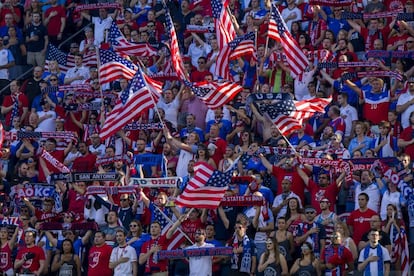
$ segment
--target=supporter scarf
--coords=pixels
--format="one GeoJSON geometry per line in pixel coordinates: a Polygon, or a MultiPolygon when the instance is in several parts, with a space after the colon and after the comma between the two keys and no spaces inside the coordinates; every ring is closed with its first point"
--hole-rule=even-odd
{"type": "Polygon", "coordinates": [[[233,176],[231,179],[231,183],[234,184],[242,184],[247,185],[253,181],[255,179],[251,176],[233,176]]]}
{"type": "Polygon", "coordinates": [[[76,141],[77,137],[75,132],[67,131],[46,132],[24,131],[19,131],[15,132],[6,132],[4,137],[8,140],[12,140],[12,141],[24,139],[42,139],[40,138],[46,139],[51,138],[60,139],[64,139],[76,141]]]}
{"type": "Polygon", "coordinates": [[[116,181],[118,180],[120,175],[114,172],[102,173],[91,173],[87,172],[81,173],[83,172],[79,172],[77,173],[70,173],[52,174],[51,176],[51,180],[56,181],[78,182],[80,181],[84,182],[101,181],[116,181]]]}
{"type": "Polygon", "coordinates": [[[127,164],[131,164],[132,162],[131,158],[126,154],[124,155],[119,155],[112,157],[104,157],[97,159],[96,164],[97,165],[106,165],[111,164],[117,161],[122,161],[126,163],[127,164]]]}
{"type": "MultiPolygon", "coordinates": [[[[341,13],[341,19],[361,19],[366,20],[376,18],[382,18],[393,17],[396,15],[398,16],[400,13],[399,11],[392,11],[373,13],[356,13],[345,11],[341,13]]],[[[408,18],[413,15],[411,15],[402,13],[400,14],[404,14],[400,17],[402,18],[408,18]]]]}
{"type": "Polygon", "coordinates": [[[343,0],[345,1],[337,0],[310,0],[309,3],[311,5],[318,5],[334,7],[339,7],[348,6],[352,4],[353,2],[353,0],[343,0]]]}
{"type": "MultiPolygon", "coordinates": [[[[70,111],[87,111],[100,110],[102,105],[102,103],[98,102],[92,102],[90,103],[74,103],[67,105],[65,105],[65,110],[70,111]]],[[[111,102],[110,104],[114,104],[114,101],[113,103],[111,102]]]]}
{"type": "Polygon", "coordinates": [[[329,69],[340,68],[345,68],[364,67],[379,67],[379,63],[374,61],[375,62],[367,61],[360,61],[356,62],[322,62],[317,65],[319,69],[325,68],[329,69]]]}
{"type": "Polygon", "coordinates": [[[158,130],[163,129],[163,125],[160,123],[146,123],[148,124],[143,123],[133,122],[134,123],[127,124],[124,128],[124,130],[158,130]]]}
{"type": "Polygon", "coordinates": [[[13,107],[12,109],[10,123],[13,124],[13,119],[19,116],[19,106],[18,95],[12,95],[11,98],[12,96],[13,107]]]}
{"type": "Polygon", "coordinates": [[[42,230],[46,230],[44,231],[51,230],[97,230],[99,229],[97,224],[95,223],[97,222],[80,222],[68,223],[48,222],[43,222],[45,223],[41,223],[40,228],[42,230]]]}
{"type": "Polygon", "coordinates": [[[79,12],[84,10],[88,10],[105,9],[121,9],[121,5],[118,3],[96,3],[92,4],[87,4],[77,5],[75,9],[75,12],[79,12]]]}
{"type": "Polygon", "coordinates": [[[330,160],[318,158],[300,158],[299,161],[300,163],[305,164],[323,166],[333,166],[336,170],[337,171],[343,171],[343,169],[346,173],[345,177],[347,182],[353,181],[352,180],[352,178],[351,167],[348,162],[347,162],[340,160],[330,160]]]}
{"type": "Polygon", "coordinates": [[[370,57],[377,58],[413,58],[414,56],[414,51],[394,51],[376,50],[371,50],[366,53],[367,58],[372,58],[370,57]]]}
{"type": "Polygon", "coordinates": [[[4,218],[0,218],[0,225],[12,225],[19,226],[21,225],[21,221],[19,217],[2,217],[4,218]]]}
{"type": "Polygon", "coordinates": [[[137,190],[137,186],[89,186],[88,185],[86,194],[89,195],[109,194],[111,195],[126,194],[135,194],[137,190]]]}
{"type": "Polygon", "coordinates": [[[401,81],[403,80],[403,76],[400,74],[396,72],[390,71],[369,71],[365,72],[360,72],[346,73],[341,76],[341,80],[344,81],[350,79],[360,78],[369,77],[391,77],[396,78],[396,79],[401,81]]]}
{"type": "Polygon", "coordinates": [[[104,98],[108,98],[116,100],[118,96],[112,93],[104,92],[102,94],[98,91],[76,91],[75,96],[76,97],[83,97],[96,98],[100,98],[103,96],[104,98]]]}
{"type": "MultiPolygon", "coordinates": [[[[247,235],[244,235],[243,239],[242,240],[243,251],[241,255],[241,258],[240,267],[238,267],[238,254],[233,253],[235,254],[232,255],[231,264],[231,269],[250,274],[251,270],[251,264],[252,260],[251,251],[251,243],[247,235]]],[[[233,247],[234,249],[238,248],[238,244],[239,242],[236,234],[234,237],[233,243],[233,247]]]]}
{"type": "MultiPolygon", "coordinates": [[[[379,258],[378,262],[377,260],[378,269],[378,273],[381,275],[383,272],[383,254],[382,249],[380,244],[378,244],[376,248],[377,252],[376,256],[380,257],[379,258]]],[[[371,247],[369,243],[364,249],[364,259],[366,260],[369,256],[369,252],[371,247]]],[[[369,262],[365,269],[365,275],[372,275],[370,269],[370,264],[369,262]]]]}
{"type": "Polygon", "coordinates": [[[40,157],[50,164],[55,168],[59,170],[60,172],[65,173],[70,173],[70,169],[60,162],[49,153],[47,151],[43,149],[40,157]]]}
{"type": "Polygon", "coordinates": [[[83,91],[89,92],[92,91],[91,86],[90,84],[79,84],[75,85],[63,85],[59,86],[59,91],[67,92],[83,91]]]}
{"type": "Polygon", "coordinates": [[[208,247],[204,248],[202,247],[200,248],[169,250],[163,250],[158,252],[158,259],[177,259],[193,257],[214,256],[230,256],[234,253],[232,247],[208,247]]]}
{"type": "Polygon", "coordinates": [[[283,156],[290,155],[294,155],[298,152],[302,157],[308,157],[321,158],[324,154],[325,156],[325,152],[321,150],[308,150],[302,149],[298,151],[295,150],[291,148],[275,147],[265,146],[263,146],[258,150],[262,153],[266,154],[285,155],[283,156]]]}
{"type": "Polygon", "coordinates": [[[213,24],[208,24],[210,25],[205,26],[207,25],[187,25],[186,28],[185,33],[213,33],[215,32],[215,28],[213,24]]]}
{"type": "Polygon", "coordinates": [[[164,162],[163,155],[161,154],[156,154],[146,153],[144,154],[138,154],[134,155],[134,162],[136,165],[140,164],[146,166],[144,165],[151,166],[156,166],[160,165],[164,162]]]}
{"type": "Polygon", "coordinates": [[[263,197],[259,196],[250,195],[248,196],[227,196],[223,197],[221,201],[220,206],[240,206],[244,207],[257,206],[261,206],[265,204],[264,199],[263,197]]]}
{"type": "Polygon", "coordinates": [[[138,185],[139,187],[158,188],[163,188],[161,187],[170,188],[174,188],[179,186],[177,185],[183,181],[180,177],[169,177],[167,178],[131,178],[131,183],[134,185],[138,185]]]}
{"type": "Polygon", "coordinates": [[[53,197],[55,193],[55,189],[53,185],[29,184],[31,185],[25,185],[24,187],[20,188],[16,186],[11,187],[10,196],[10,197],[15,198],[29,198],[33,199],[38,198],[42,198],[53,197]]]}

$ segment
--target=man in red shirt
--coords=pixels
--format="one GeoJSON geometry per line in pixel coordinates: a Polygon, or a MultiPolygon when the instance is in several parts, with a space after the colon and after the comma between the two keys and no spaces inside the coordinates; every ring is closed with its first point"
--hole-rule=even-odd
{"type": "Polygon", "coordinates": [[[321,265],[322,271],[325,270],[326,276],[329,272],[329,275],[336,276],[347,275],[347,272],[352,271],[354,266],[352,253],[349,249],[342,245],[342,235],[338,232],[334,232],[331,240],[332,244],[323,249],[321,256],[321,265]]]}
{"type": "Polygon", "coordinates": [[[58,5],[57,0],[50,0],[51,7],[46,10],[43,17],[43,25],[47,26],[47,30],[50,42],[57,45],[57,42],[62,40],[62,35],[65,29],[66,21],[66,13],[64,7],[58,5]]]}
{"type": "MultiPolygon", "coordinates": [[[[63,164],[65,156],[68,154],[72,146],[72,142],[70,142],[65,150],[56,150],[57,141],[53,138],[48,138],[46,141],[45,146],[45,150],[58,161],[63,164]]],[[[39,157],[39,176],[38,178],[39,182],[46,182],[46,179],[50,174],[55,173],[62,173],[59,169],[52,165],[52,163],[48,161],[41,157],[39,157]]]]}
{"type": "Polygon", "coordinates": [[[89,252],[88,259],[88,276],[110,276],[113,274],[112,269],[108,267],[110,256],[113,248],[105,243],[105,234],[101,231],[96,231],[94,238],[94,246],[92,246],[89,252]]]}
{"type": "Polygon", "coordinates": [[[29,103],[28,99],[20,90],[20,84],[18,80],[13,80],[10,84],[11,95],[5,97],[3,103],[1,107],[1,112],[5,117],[5,125],[12,127],[12,122],[14,117],[20,117],[20,124],[22,124],[28,116],[28,110],[29,103]]]}
{"type": "Polygon", "coordinates": [[[168,276],[168,260],[158,260],[157,253],[161,250],[167,250],[166,237],[161,235],[161,226],[159,222],[152,222],[150,226],[150,231],[151,239],[143,244],[139,258],[139,265],[145,265],[145,273],[150,275],[156,273],[157,276],[168,276]]]}
{"type": "Polygon", "coordinates": [[[25,239],[26,247],[19,250],[14,265],[15,270],[22,274],[33,274],[37,276],[41,275],[43,273],[45,266],[45,255],[43,249],[35,245],[36,233],[33,229],[25,232],[25,239]]]}
{"type": "Polygon", "coordinates": [[[378,214],[373,210],[368,208],[368,204],[369,198],[368,194],[363,192],[358,195],[358,199],[359,209],[355,210],[351,212],[349,218],[348,216],[347,222],[350,232],[350,236],[352,236],[355,242],[355,244],[359,244],[362,238],[363,234],[367,232],[371,229],[370,220],[372,216],[378,214]]]}
{"type": "Polygon", "coordinates": [[[94,172],[95,170],[95,165],[97,157],[95,154],[91,154],[87,145],[86,142],[79,142],[78,147],[79,151],[82,155],[76,158],[73,163],[72,170],[74,172],[94,172]]]}
{"type": "Polygon", "coordinates": [[[43,204],[43,208],[42,210],[35,208],[31,202],[26,198],[24,198],[23,201],[28,208],[30,209],[31,213],[35,215],[37,221],[46,222],[58,221],[61,219],[60,218],[57,213],[56,214],[53,210],[54,202],[53,198],[45,198],[43,204]]]}

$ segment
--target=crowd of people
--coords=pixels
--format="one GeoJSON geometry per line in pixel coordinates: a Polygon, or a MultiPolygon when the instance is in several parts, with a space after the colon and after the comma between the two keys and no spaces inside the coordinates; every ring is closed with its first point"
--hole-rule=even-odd
{"type": "Polygon", "coordinates": [[[229,62],[232,79],[244,89],[224,106],[212,110],[188,87],[171,75],[170,34],[166,27],[166,8],[171,15],[186,73],[192,82],[220,82],[216,62],[220,52],[211,0],[191,1],[119,0],[115,1],[2,0],[0,10],[0,68],[1,112],[4,131],[1,152],[0,210],[0,270],[3,275],[192,275],[345,275],[349,273],[368,275],[407,275],[408,252],[401,248],[403,239],[414,245],[413,159],[414,155],[414,5],[412,0],[288,1],[226,1],[226,11],[237,36],[255,32],[255,54],[243,55],[229,62]],[[102,141],[99,132],[118,97],[131,89],[127,78],[101,85],[98,66],[88,66],[84,58],[100,48],[111,49],[107,33],[114,21],[128,42],[149,45],[158,54],[125,57],[144,67],[149,76],[162,77],[163,93],[157,104],[111,138],[102,141]],[[237,168],[224,196],[236,198],[232,204],[220,204],[217,209],[176,207],[175,201],[189,186],[200,163],[222,172],[237,168]],[[285,136],[266,113],[267,107],[276,103],[280,93],[298,101],[330,97],[332,101],[325,110],[304,121],[302,127],[285,136]],[[271,3],[276,5],[292,37],[307,56],[310,65],[298,76],[292,74],[282,45],[268,37],[271,3]],[[160,258],[162,251],[232,247],[231,253],[201,253],[168,259],[160,258]],[[47,60],[49,44],[61,48],[72,57],[74,66],[63,71],[62,60],[47,60]],[[163,184],[162,177],[175,185],[133,185],[149,178],[163,184]],[[249,206],[244,202],[252,196],[264,198],[249,206]],[[398,181],[386,172],[388,166],[398,172],[398,181]],[[172,247],[178,233],[183,238],[172,247]],[[22,73],[32,68],[30,78],[22,73]]]}

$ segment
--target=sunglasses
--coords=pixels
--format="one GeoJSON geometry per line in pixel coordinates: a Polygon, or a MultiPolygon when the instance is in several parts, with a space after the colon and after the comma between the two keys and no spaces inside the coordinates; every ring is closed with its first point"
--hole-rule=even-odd
{"type": "Polygon", "coordinates": [[[129,225],[129,227],[138,227],[138,225],[131,225],[133,224],[129,225]]]}
{"type": "Polygon", "coordinates": [[[50,79],[50,81],[57,81],[57,79],[50,79]]]}
{"type": "Polygon", "coordinates": [[[128,199],[120,199],[120,201],[128,201],[128,199]]]}

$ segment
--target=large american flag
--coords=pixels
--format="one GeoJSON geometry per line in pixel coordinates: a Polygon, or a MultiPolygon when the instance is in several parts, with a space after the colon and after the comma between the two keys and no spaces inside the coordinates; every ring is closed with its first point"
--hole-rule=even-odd
{"type": "Polygon", "coordinates": [[[103,139],[109,138],[110,136],[115,134],[134,119],[135,119],[146,109],[154,107],[162,92],[162,83],[153,80],[147,76],[139,68],[131,82],[130,89],[122,92],[115,106],[106,119],[104,124],[100,132],[100,137],[103,139]]]}
{"type": "Polygon", "coordinates": [[[192,83],[185,81],[186,86],[190,87],[197,97],[199,97],[210,109],[214,109],[220,107],[224,105],[230,101],[239,93],[243,90],[243,87],[236,83],[227,81],[219,82],[210,82],[204,81],[202,82],[192,83]]]}
{"type": "MultiPolygon", "coordinates": [[[[76,57],[74,55],[66,53],[62,51],[57,48],[52,44],[49,44],[48,47],[46,59],[45,64],[45,70],[48,70],[50,61],[56,60],[58,62],[59,68],[61,72],[66,73],[70,68],[75,67],[74,57],[76,57]]],[[[97,59],[96,54],[94,51],[93,53],[89,53],[83,56],[83,65],[87,67],[97,67],[97,59]]]]}
{"type": "Polygon", "coordinates": [[[113,20],[109,31],[108,40],[111,44],[114,50],[124,55],[137,56],[152,56],[157,55],[157,50],[151,46],[147,43],[133,43],[128,41],[121,32],[118,27],[113,20]]]}
{"type": "Polygon", "coordinates": [[[302,73],[305,70],[309,63],[308,59],[299,46],[297,41],[293,38],[287,27],[276,6],[272,4],[271,14],[269,22],[268,32],[268,36],[273,39],[282,44],[291,72],[292,76],[296,77],[302,73]]]}
{"type": "Polygon", "coordinates": [[[121,57],[114,52],[106,50],[99,49],[99,53],[100,63],[99,71],[100,81],[101,85],[107,83],[111,83],[109,82],[115,81],[121,78],[124,78],[129,80],[133,78],[138,68],[135,64],[121,57]]]}
{"type": "Polygon", "coordinates": [[[265,115],[269,116],[271,120],[279,129],[281,133],[285,136],[289,135],[296,130],[302,127],[303,120],[307,119],[313,116],[315,113],[320,112],[320,113],[325,112],[324,108],[331,102],[331,98],[315,98],[308,100],[298,101],[294,101],[290,94],[284,93],[280,93],[280,99],[276,99],[272,104],[265,105],[260,107],[260,111],[265,115]]]}
{"type": "Polygon", "coordinates": [[[254,57],[255,57],[256,54],[254,41],[255,39],[255,33],[251,32],[241,36],[239,36],[229,43],[229,45],[231,49],[231,53],[229,57],[230,61],[238,58],[242,56],[250,55],[254,57]]]}
{"type": "Polygon", "coordinates": [[[224,195],[228,185],[231,181],[231,178],[233,174],[234,168],[231,169],[224,173],[215,169],[205,162],[197,162],[194,166],[194,177],[189,181],[182,194],[177,197],[175,201],[177,205],[184,206],[190,208],[201,208],[216,209],[219,205],[224,195]]]}
{"type": "Polygon", "coordinates": [[[173,67],[177,74],[178,79],[183,81],[188,79],[187,75],[186,75],[184,67],[179,48],[178,40],[171,16],[167,7],[165,7],[166,12],[165,16],[166,22],[166,29],[170,36],[171,41],[170,44],[170,48],[172,63],[173,67]]]}
{"type": "Polygon", "coordinates": [[[229,0],[224,0],[224,3],[220,2],[223,0],[212,0],[211,4],[212,6],[212,11],[215,24],[216,34],[218,45],[220,51],[216,61],[215,74],[225,79],[231,80],[229,69],[228,58],[230,56],[231,50],[228,44],[236,37],[236,33],[232,22],[230,16],[227,11],[227,7],[229,3],[229,0]]]}

